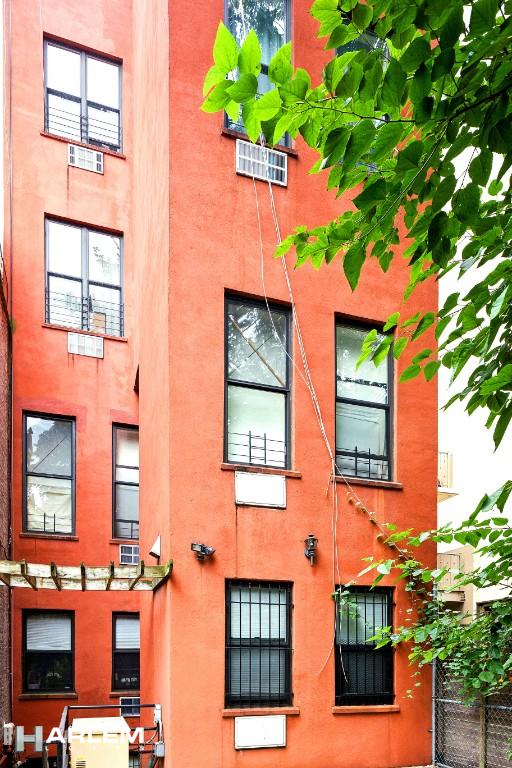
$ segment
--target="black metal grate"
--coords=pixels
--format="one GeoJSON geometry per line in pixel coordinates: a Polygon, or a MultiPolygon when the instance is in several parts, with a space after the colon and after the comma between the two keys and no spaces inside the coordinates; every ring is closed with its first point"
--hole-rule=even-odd
{"type": "Polygon", "coordinates": [[[281,441],[267,436],[267,434],[259,435],[252,432],[243,433],[228,431],[227,438],[227,445],[230,461],[237,463],[252,464],[266,466],[286,467],[287,455],[287,446],[285,441],[281,441]]]}
{"type": "Polygon", "coordinates": [[[371,640],[379,626],[392,626],[392,590],[385,588],[350,588],[350,594],[336,609],[335,699],[336,705],[390,704],[394,701],[393,684],[393,650],[388,646],[376,650],[375,643],[371,640]]]}
{"type": "Polygon", "coordinates": [[[291,585],[287,583],[234,581],[228,581],[226,587],[226,707],[282,706],[291,704],[292,697],[291,686],[291,585]]]}
{"type": "Polygon", "coordinates": [[[82,330],[92,331],[101,334],[115,336],[123,336],[124,328],[124,309],[123,304],[115,302],[108,302],[100,300],[92,296],[83,296],[55,292],[46,290],[46,322],[55,325],[82,330]]]}
{"type": "Polygon", "coordinates": [[[67,138],[72,141],[80,142],[120,152],[121,140],[120,111],[106,106],[91,102],[87,103],[87,114],[81,113],[82,106],[79,98],[73,98],[66,94],[47,88],[47,102],[45,106],[45,130],[49,133],[67,138]],[[91,116],[95,114],[101,114],[102,118],[91,116]],[[55,106],[56,102],[61,106],[55,106]]]}

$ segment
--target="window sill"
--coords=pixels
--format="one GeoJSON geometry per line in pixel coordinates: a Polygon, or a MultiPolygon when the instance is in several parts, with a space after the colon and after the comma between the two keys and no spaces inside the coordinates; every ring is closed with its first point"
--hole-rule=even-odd
{"type": "Polygon", "coordinates": [[[140,690],[133,690],[112,691],[111,690],[109,694],[109,698],[113,698],[126,697],[140,697],[140,690]]]}
{"type": "Polygon", "coordinates": [[[300,707],[288,706],[290,707],[265,707],[249,708],[227,709],[222,709],[222,718],[230,718],[248,716],[273,715],[286,715],[295,716],[300,715],[300,707]]]}
{"type": "Polygon", "coordinates": [[[51,134],[43,130],[39,132],[41,136],[69,144],[83,147],[94,151],[98,151],[111,156],[126,160],[126,155],[107,148],[103,148],[95,145],[74,140],[73,138],[51,134]]]}
{"type": "Polygon", "coordinates": [[[53,540],[64,541],[70,541],[75,542],[79,541],[79,537],[75,535],[61,534],[54,534],[34,532],[20,532],[19,534],[20,538],[53,540]]]}
{"type": "MultiPolygon", "coordinates": [[[[249,137],[243,132],[228,128],[224,126],[221,131],[221,135],[234,139],[240,139],[246,141],[250,141],[249,137]]],[[[265,143],[264,146],[271,149],[285,153],[291,157],[295,158],[299,158],[299,153],[293,148],[280,145],[277,145],[273,147],[269,147],[269,145],[265,143]]]]}
{"type": "Polygon", "coordinates": [[[139,539],[121,538],[111,538],[109,541],[110,544],[113,544],[117,545],[121,544],[134,545],[139,546],[139,539]]]}
{"type": "Polygon", "coordinates": [[[234,472],[237,471],[248,472],[253,473],[278,475],[294,479],[302,479],[302,473],[299,471],[276,468],[272,467],[252,465],[238,464],[223,462],[220,466],[221,470],[234,472]]]}
{"type": "Polygon", "coordinates": [[[400,706],[388,704],[389,705],[372,705],[350,706],[336,706],[332,707],[332,712],[334,715],[355,714],[385,714],[400,713],[400,706]]]}
{"type": "Polygon", "coordinates": [[[56,330],[63,331],[80,334],[103,338],[109,340],[126,343],[128,342],[128,338],[124,336],[116,336],[105,334],[64,326],[57,325],[49,323],[42,323],[42,327],[56,330]]]}
{"type": "Polygon", "coordinates": [[[355,485],[378,488],[384,488],[390,490],[403,490],[403,484],[398,482],[390,481],[376,480],[347,476],[342,477],[338,475],[335,475],[335,482],[340,483],[347,483],[350,485],[355,485]]]}
{"type": "Polygon", "coordinates": [[[18,700],[32,700],[65,699],[78,699],[78,694],[75,692],[57,692],[55,693],[23,693],[18,696],[18,700]]]}

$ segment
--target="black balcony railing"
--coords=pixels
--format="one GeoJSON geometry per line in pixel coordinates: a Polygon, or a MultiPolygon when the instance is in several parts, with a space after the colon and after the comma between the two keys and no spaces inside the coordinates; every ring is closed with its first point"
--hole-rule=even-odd
{"type": "Polygon", "coordinates": [[[91,296],[86,297],[46,291],[46,322],[51,324],[114,336],[123,336],[124,330],[124,306],[120,303],[103,301],[91,296]]]}
{"type": "Polygon", "coordinates": [[[373,454],[370,450],[366,451],[358,450],[357,445],[352,451],[346,450],[336,450],[336,462],[339,472],[344,475],[349,476],[381,480],[390,480],[390,465],[389,458],[384,455],[373,454]]]}
{"type": "Polygon", "coordinates": [[[119,111],[96,103],[88,102],[87,107],[87,114],[82,114],[80,100],[67,97],[63,94],[48,90],[48,99],[45,109],[45,130],[53,135],[62,136],[74,141],[86,143],[115,151],[120,151],[122,138],[119,111]],[[57,102],[59,106],[51,102],[52,100],[57,102]]]}
{"type": "Polygon", "coordinates": [[[251,431],[245,433],[233,432],[229,431],[227,439],[227,448],[228,460],[232,462],[252,464],[267,466],[286,467],[287,455],[287,445],[285,441],[278,440],[268,437],[266,433],[262,435],[255,434],[251,431]]]}

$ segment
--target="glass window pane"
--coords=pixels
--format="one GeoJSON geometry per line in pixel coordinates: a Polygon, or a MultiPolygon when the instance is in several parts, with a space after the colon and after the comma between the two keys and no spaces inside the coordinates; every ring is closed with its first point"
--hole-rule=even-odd
{"type": "Polygon", "coordinates": [[[115,438],[116,452],[116,480],[128,482],[139,482],[139,432],[135,430],[116,428],[115,438]]]}
{"type": "Polygon", "coordinates": [[[49,276],[49,294],[47,300],[47,321],[52,324],[75,328],[82,328],[82,285],[81,281],[71,280],[49,276]]]}
{"type": "Polygon", "coordinates": [[[131,650],[140,649],[140,621],[139,616],[115,616],[115,645],[116,649],[131,650]]]}
{"type": "Polygon", "coordinates": [[[338,613],[337,642],[346,645],[363,645],[368,643],[378,630],[388,624],[388,616],[389,594],[379,591],[369,591],[367,592],[356,592],[347,596],[338,613]]]}
{"type": "Polygon", "coordinates": [[[115,64],[87,56],[87,100],[116,109],[119,109],[119,66],[115,64]]]}
{"type": "Polygon", "coordinates": [[[60,691],[71,690],[72,686],[72,654],[68,652],[60,652],[42,653],[41,652],[26,652],[25,663],[25,687],[27,691],[60,691]]]}
{"type": "Polygon", "coordinates": [[[48,94],[47,115],[47,129],[49,133],[60,136],[64,136],[73,140],[78,141],[82,141],[81,130],[81,106],[79,101],[50,93],[48,94]]]}
{"type": "Polygon", "coordinates": [[[106,283],[112,285],[120,285],[121,249],[119,237],[99,232],[94,230],[89,230],[89,252],[88,256],[89,264],[89,279],[95,282],[106,283]]]}
{"type": "Polygon", "coordinates": [[[116,488],[116,519],[128,521],[138,521],[139,517],[139,490],[138,486],[131,486],[120,484],[118,484],[116,488]]]}
{"type": "Polygon", "coordinates": [[[120,146],[119,118],[119,113],[105,108],[104,109],[88,106],[87,116],[88,118],[88,139],[90,142],[117,148],[120,146]]]}
{"type": "Polygon", "coordinates": [[[55,221],[49,220],[47,223],[47,233],[48,271],[71,277],[80,278],[82,273],[81,252],[81,228],[65,224],[55,221]]]}
{"type": "Polygon", "coordinates": [[[286,463],[286,438],[285,395],[277,392],[264,391],[230,385],[228,389],[227,448],[228,460],[233,462],[261,464],[284,467],[286,463]]]}
{"type": "Polygon", "coordinates": [[[354,405],[346,403],[336,403],[336,438],[337,450],[360,451],[370,452],[375,455],[385,455],[387,451],[386,440],[386,415],[384,409],[354,405]]]}
{"type": "Polygon", "coordinates": [[[268,648],[231,648],[229,661],[230,671],[230,694],[235,697],[245,698],[268,699],[286,696],[286,671],[287,649],[268,648]]]}
{"type": "MultiPolygon", "coordinates": [[[[384,404],[388,402],[388,367],[386,361],[377,367],[371,362],[366,362],[356,369],[356,364],[360,354],[363,341],[367,334],[367,330],[344,326],[338,326],[336,330],[337,364],[337,396],[384,404]]],[[[382,339],[382,336],[378,336],[378,341],[382,339]]]]}
{"type": "Polygon", "coordinates": [[[26,480],[27,486],[27,508],[26,515],[27,530],[51,533],[57,533],[72,534],[72,481],[59,478],[40,477],[28,475],[26,480]]]}
{"type": "Polygon", "coordinates": [[[68,477],[72,475],[72,422],[66,421],[27,416],[26,421],[26,438],[27,470],[32,473],[38,473],[68,477]]]}
{"type": "Polygon", "coordinates": [[[265,0],[265,2],[254,2],[254,0],[229,0],[228,7],[228,26],[240,45],[245,38],[244,29],[254,29],[260,42],[262,50],[262,62],[268,65],[272,57],[286,40],[286,11],[287,5],[286,0],[265,0]]]}
{"type": "Polygon", "coordinates": [[[121,307],[120,300],[121,298],[119,289],[113,289],[95,285],[91,283],[89,286],[90,299],[89,312],[89,330],[109,335],[118,336],[122,334],[121,307]]]}
{"type": "Polygon", "coordinates": [[[79,97],[80,95],[80,53],[47,43],[46,76],[47,87],[61,92],[79,97]]]}
{"type": "Polygon", "coordinates": [[[266,307],[262,307],[230,301],[227,308],[228,343],[228,379],[285,387],[287,383],[286,353],[287,341],[287,331],[286,314],[275,310],[271,311],[271,318],[266,307]]]}
{"type": "Polygon", "coordinates": [[[71,617],[67,615],[48,613],[42,613],[27,616],[26,623],[26,649],[30,651],[51,651],[55,650],[72,651],[72,626],[71,617]]]}

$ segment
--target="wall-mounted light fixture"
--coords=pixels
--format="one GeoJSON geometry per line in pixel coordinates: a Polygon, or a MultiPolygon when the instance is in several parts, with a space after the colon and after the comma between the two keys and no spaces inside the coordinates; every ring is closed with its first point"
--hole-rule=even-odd
{"type": "Polygon", "coordinates": [[[211,557],[215,552],[215,548],[206,545],[201,543],[191,543],[191,550],[196,553],[196,556],[199,561],[204,561],[207,557],[211,557]]]}
{"type": "Polygon", "coordinates": [[[309,559],[311,567],[313,565],[316,551],[318,543],[318,539],[311,532],[304,541],[305,546],[304,555],[309,559]]]}

